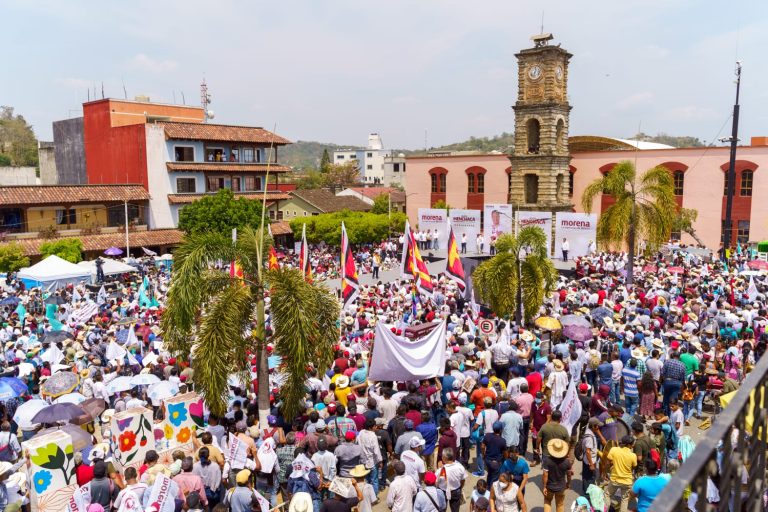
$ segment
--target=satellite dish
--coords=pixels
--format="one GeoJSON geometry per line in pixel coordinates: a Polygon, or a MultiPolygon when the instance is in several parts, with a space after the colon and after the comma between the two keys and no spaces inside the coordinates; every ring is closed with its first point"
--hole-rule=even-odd
{"type": "Polygon", "coordinates": [[[207,118],[212,119],[214,119],[215,115],[213,110],[208,110],[207,113],[207,118]]]}

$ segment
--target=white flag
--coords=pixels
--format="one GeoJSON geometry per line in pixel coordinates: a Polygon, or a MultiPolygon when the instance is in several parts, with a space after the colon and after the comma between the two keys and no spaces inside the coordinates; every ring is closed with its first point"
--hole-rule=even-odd
{"type": "Polygon", "coordinates": [[[91,502],[90,487],[90,483],[89,483],[77,488],[71,496],[67,505],[67,512],[86,512],[91,502]]]}
{"type": "Polygon", "coordinates": [[[128,336],[127,334],[126,342],[122,345],[129,346],[135,346],[139,345],[139,342],[137,337],[135,331],[134,325],[132,324],[129,329],[128,336]]]}
{"type": "Polygon", "coordinates": [[[145,512],[141,504],[141,501],[135,493],[129,489],[125,488],[121,493],[122,495],[121,501],[121,505],[117,512],[145,512]]]}
{"type": "Polygon", "coordinates": [[[113,340],[111,340],[108,345],[105,354],[108,361],[117,361],[122,364],[127,351],[113,340]]]}
{"type": "Polygon", "coordinates": [[[750,275],[750,280],[747,292],[748,297],[751,302],[755,301],[757,299],[758,291],[756,286],[754,282],[754,277],[750,275]]]}
{"type": "Polygon", "coordinates": [[[97,298],[97,304],[100,305],[105,304],[107,301],[107,296],[106,291],[104,285],[102,285],[98,293],[97,298]]]}
{"type": "Polygon", "coordinates": [[[72,302],[78,302],[82,300],[82,297],[77,288],[78,287],[74,287],[73,290],[72,298],[72,302]]]}
{"type": "Polygon", "coordinates": [[[58,364],[65,356],[63,352],[59,349],[57,345],[53,344],[50,348],[43,353],[40,357],[41,360],[47,362],[51,365],[58,364]]]}
{"type": "Polygon", "coordinates": [[[574,425],[579,422],[582,412],[582,407],[577,393],[576,382],[571,381],[564,398],[559,408],[562,414],[561,425],[565,427],[570,434],[574,425]]]}

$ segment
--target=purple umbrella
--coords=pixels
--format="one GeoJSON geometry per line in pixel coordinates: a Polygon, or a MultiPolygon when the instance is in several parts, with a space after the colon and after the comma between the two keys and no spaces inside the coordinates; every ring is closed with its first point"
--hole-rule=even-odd
{"type": "Polygon", "coordinates": [[[579,325],[569,325],[564,327],[563,332],[563,336],[573,341],[582,342],[591,341],[593,338],[592,330],[588,327],[579,325]]]}
{"type": "Polygon", "coordinates": [[[116,247],[111,247],[104,251],[105,256],[106,255],[111,256],[118,256],[123,254],[123,252],[120,248],[116,247]]]}

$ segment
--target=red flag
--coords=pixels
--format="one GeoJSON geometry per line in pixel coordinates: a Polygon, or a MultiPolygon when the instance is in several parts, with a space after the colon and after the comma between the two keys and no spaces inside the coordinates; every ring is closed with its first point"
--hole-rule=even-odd
{"type": "Polygon", "coordinates": [[[276,251],[274,247],[275,246],[271,246],[269,250],[268,265],[268,270],[275,270],[279,269],[279,265],[276,251]]]}
{"type": "Polygon", "coordinates": [[[358,274],[345,227],[342,221],[341,232],[341,284],[343,307],[346,307],[358,296],[359,288],[358,274]]]}
{"type": "Polygon", "coordinates": [[[410,269],[420,292],[430,296],[432,295],[434,288],[434,284],[425,263],[422,258],[413,233],[410,229],[407,223],[405,237],[407,241],[408,248],[408,252],[410,256],[410,263],[404,261],[405,265],[404,269],[410,269]]]}
{"type": "Polygon", "coordinates": [[[304,223],[302,231],[302,237],[300,253],[300,258],[299,262],[302,273],[305,277],[305,281],[311,282],[312,280],[311,266],[309,262],[309,247],[307,243],[306,236],[306,226],[304,223]]]}
{"type": "Polygon", "coordinates": [[[453,226],[449,226],[449,233],[447,249],[446,273],[456,284],[463,293],[466,287],[465,279],[465,275],[457,244],[452,227],[453,226]]]}

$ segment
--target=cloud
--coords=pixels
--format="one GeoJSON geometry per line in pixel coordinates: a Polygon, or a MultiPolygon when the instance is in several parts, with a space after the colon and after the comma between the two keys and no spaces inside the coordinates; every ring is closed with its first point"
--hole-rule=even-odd
{"type": "Polygon", "coordinates": [[[75,89],[88,89],[93,85],[93,81],[84,79],[69,77],[71,78],[59,78],[55,79],[55,83],[68,88],[75,89]]]}
{"type": "Polygon", "coordinates": [[[677,107],[673,107],[666,112],[664,117],[670,120],[691,121],[700,121],[717,119],[722,117],[723,113],[719,113],[712,108],[693,105],[684,105],[677,107]]]}
{"type": "Polygon", "coordinates": [[[143,53],[139,53],[129,60],[128,64],[130,68],[156,73],[160,73],[174,71],[178,66],[178,62],[169,59],[161,60],[155,59],[143,53]]]}
{"type": "Polygon", "coordinates": [[[642,92],[631,95],[617,102],[616,106],[618,110],[629,110],[634,108],[651,104],[653,97],[653,93],[647,91],[642,92]]]}

